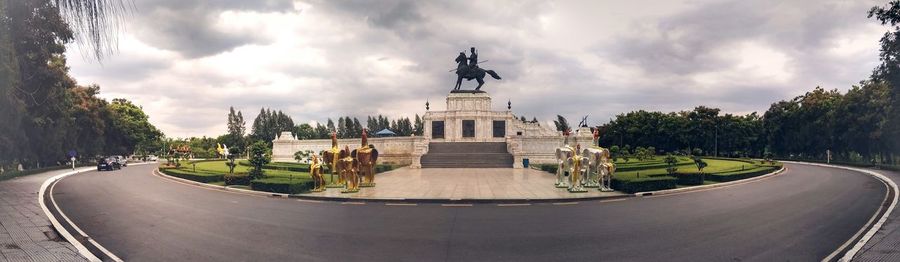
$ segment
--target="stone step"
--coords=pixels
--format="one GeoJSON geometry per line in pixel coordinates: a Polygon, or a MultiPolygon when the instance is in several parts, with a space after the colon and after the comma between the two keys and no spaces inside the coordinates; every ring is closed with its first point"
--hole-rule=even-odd
{"type": "Polygon", "coordinates": [[[505,142],[433,142],[429,144],[429,153],[507,153],[507,146],[505,142]]]}
{"type": "Polygon", "coordinates": [[[421,163],[423,168],[511,168],[514,160],[512,155],[507,152],[507,146],[505,142],[434,142],[429,144],[429,152],[422,156],[421,163]]]}

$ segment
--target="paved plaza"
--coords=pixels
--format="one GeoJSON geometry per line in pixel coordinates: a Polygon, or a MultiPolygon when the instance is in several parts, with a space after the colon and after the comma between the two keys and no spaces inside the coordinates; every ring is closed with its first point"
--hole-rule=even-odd
{"type": "Polygon", "coordinates": [[[551,199],[619,196],[624,194],[617,192],[601,192],[596,189],[591,189],[585,193],[570,193],[563,189],[554,187],[555,175],[542,171],[530,169],[495,168],[434,168],[414,169],[405,167],[376,175],[375,181],[378,186],[371,188],[361,188],[358,193],[342,193],[336,188],[330,188],[324,192],[310,193],[304,195],[317,196],[340,197],[375,199],[393,199],[397,198],[414,199],[551,199]]]}

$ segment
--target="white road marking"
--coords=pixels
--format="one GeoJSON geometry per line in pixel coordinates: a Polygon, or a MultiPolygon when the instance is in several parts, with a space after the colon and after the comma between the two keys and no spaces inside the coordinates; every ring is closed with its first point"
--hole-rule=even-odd
{"type": "Polygon", "coordinates": [[[502,207],[509,207],[526,206],[531,206],[531,204],[529,203],[517,203],[515,204],[497,204],[497,206],[502,207]]]}
{"type": "Polygon", "coordinates": [[[411,203],[385,203],[385,206],[416,206],[419,204],[411,203]]]}
{"type": "Polygon", "coordinates": [[[443,204],[440,206],[449,207],[471,207],[474,205],[472,204],[443,204]]]}
{"type": "Polygon", "coordinates": [[[555,205],[576,205],[580,203],[578,202],[558,202],[554,203],[551,204],[555,205]]]}

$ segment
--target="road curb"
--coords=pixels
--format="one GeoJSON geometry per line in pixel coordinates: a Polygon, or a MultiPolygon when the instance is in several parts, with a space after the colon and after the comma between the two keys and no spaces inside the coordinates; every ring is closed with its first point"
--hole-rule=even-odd
{"type": "Polygon", "coordinates": [[[787,169],[784,166],[780,169],[767,174],[749,178],[726,182],[707,185],[685,187],[681,188],[661,190],[654,191],[638,192],[634,193],[635,196],[654,196],[688,192],[694,191],[705,190],[714,188],[731,186],[740,184],[753,182],[774,176],[783,172],[787,169]]]}
{"type": "Polygon", "coordinates": [[[865,226],[856,234],[844,244],[822,261],[831,261],[855,239],[859,238],[851,249],[847,250],[844,254],[838,261],[851,261],[853,258],[878,231],[888,219],[898,202],[898,193],[900,190],[895,182],[886,176],[878,172],[859,168],[828,164],[788,161],[780,161],[786,163],[799,164],[825,167],[842,169],[854,171],[866,174],[874,177],[884,183],[888,189],[888,193],[885,197],[885,203],[889,195],[893,195],[891,202],[886,211],[879,216],[880,211],[884,208],[883,202],[879,209],[865,226]],[[864,230],[865,232],[861,237],[859,236],[864,230]],[[876,223],[872,224],[873,220],[876,223]]]}
{"type": "MultiPolygon", "coordinates": [[[[106,260],[118,261],[122,260],[95,241],[77,227],[62,211],[57,204],[52,194],[53,188],[56,183],[69,176],[90,171],[97,167],[87,167],[78,169],[48,178],[42,184],[39,190],[38,197],[38,201],[45,215],[51,223],[54,228],[64,239],[75,247],[77,252],[88,260],[93,262],[106,260]],[[53,214],[55,213],[60,215],[66,223],[65,225],[53,214]],[[80,235],[74,236],[66,227],[70,227],[80,235]],[[47,204],[48,198],[53,209],[47,204]],[[101,252],[101,256],[94,255],[101,252]],[[105,258],[103,260],[99,257],[105,258]]],[[[153,162],[134,163],[132,166],[150,164],[153,162]]]]}

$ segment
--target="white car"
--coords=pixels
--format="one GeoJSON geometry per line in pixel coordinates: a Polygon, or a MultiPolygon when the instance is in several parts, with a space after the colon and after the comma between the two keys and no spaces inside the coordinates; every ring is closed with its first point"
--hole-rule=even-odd
{"type": "Polygon", "coordinates": [[[154,155],[149,155],[147,159],[149,161],[155,162],[158,161],[158,157],[154,155]]]}
{"type": "Polygon", "coordinates": [[[122,167],[127,167],[127,160],[125,157],[121,156],[113,156],[113,159],[122,167]]]}

